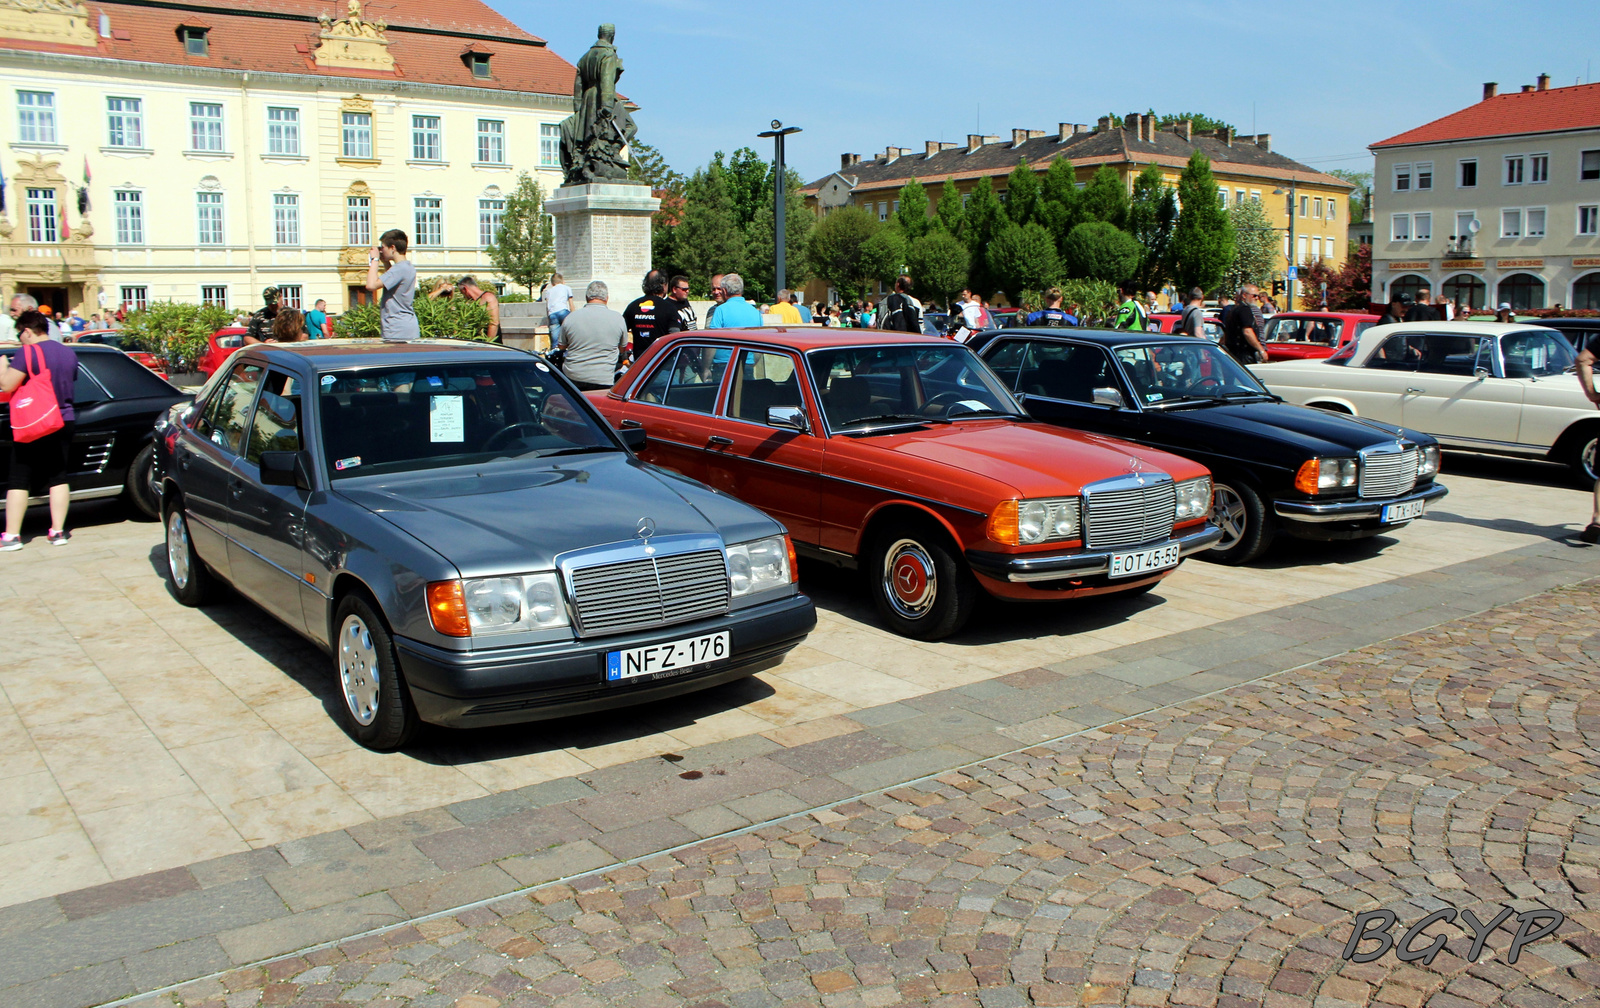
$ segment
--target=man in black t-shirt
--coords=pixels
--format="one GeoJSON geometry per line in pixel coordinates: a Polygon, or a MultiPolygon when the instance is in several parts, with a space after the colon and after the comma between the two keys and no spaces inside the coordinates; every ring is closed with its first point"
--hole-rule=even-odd
{"type": "Polygon", "coordinates": [[[1223,315],[1224,349],[1240,363],[1247,364],[1265,361],[1266,357],[1260,340],[1252,304],[1259,295],[1259,289],[1252,285],[1248,285],[1240,289],[1238,301],[1227,308],[1223,315]]]}
{"type": "MultiPolygon", "coordinates": [[[[678,332],[695,330],[699,328],[697,317],[693,307],[689,301],[690,285],[687,276],[678,275],[671,278],[666,298],[657,312],[656,339],[678,332]]],[[[644,352],[636,348],[635,359],[644,352]]]]}
{"type": "Polygon", "coordinates": [[[1423,287],[1418,290],[1414,304],[1405,312],[1404,322],[1429,322],[1440,321],[1441,317],[1437,309],[1430,304],[1431,290],[1427,287],[1423,287]]]}
{"type": "Polygon", "coordinates": [[[650,270],[642,282],[643,295],[628,305],[622,314],[632,339],[634,360],[638,360],[656,337],[659,320],[666,298],[666,277],[660,270],[650,270]]]}

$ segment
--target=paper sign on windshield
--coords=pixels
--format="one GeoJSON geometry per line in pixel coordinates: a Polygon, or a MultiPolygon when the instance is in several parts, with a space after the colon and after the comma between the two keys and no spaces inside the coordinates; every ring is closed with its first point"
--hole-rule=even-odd
{"type": "Polygon", "coordinates": [[[464,398],[457,395],[430,396],[430,440],[435,443],[446,442],[463,442],[465,438],[464,427],[464,398]]]}

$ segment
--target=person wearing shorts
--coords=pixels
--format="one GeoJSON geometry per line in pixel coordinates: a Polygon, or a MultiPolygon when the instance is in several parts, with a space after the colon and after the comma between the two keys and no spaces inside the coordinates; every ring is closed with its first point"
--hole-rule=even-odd
{"type": "Polygon", "coordinates": [[[0,390],[13,393],[32,377],[41,373],[40,361],[48,367],[64,424],[63,428],[33,442],[12,442],[5,512],[5,532],[0,537],[0,551],[13,551],[22,548],[21,528],[31,494],[47,491],[51,522],[46,539],[51,545],[64,546],[70,541],[65,525],[70,497],[69,452],[76,420],[73,405],[77,360],[74,350],[49,338],[49,322],[39,311],[23,311],[17,320],[17,333],[23,345],[12,358],[0,357],[0,390]]]}

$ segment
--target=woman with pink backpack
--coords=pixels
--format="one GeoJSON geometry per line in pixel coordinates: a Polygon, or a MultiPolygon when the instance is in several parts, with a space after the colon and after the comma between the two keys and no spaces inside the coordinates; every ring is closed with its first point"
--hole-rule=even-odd
{"type": "Polygon", "coordinates": [[[13,435],[5,512],[5,532],[0,537],[0,552],[22,549],[21,528],[31,493],[47,488],[51,521],[46,540],[52,545],[65,546],[69,540],[65,525],[70,496],[68,480],[70,448],[75,421],[73,402],[78,357],[69,347],[48,337],[49,321],[39,311],[24,311],[16,320],[17,334],[22,344],[14,356],[0,355],[0,392],[10,404],[13,435]]]}

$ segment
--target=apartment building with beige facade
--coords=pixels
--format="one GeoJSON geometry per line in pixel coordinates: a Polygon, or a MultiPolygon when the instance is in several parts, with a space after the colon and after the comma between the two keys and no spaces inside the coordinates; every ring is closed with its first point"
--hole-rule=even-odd
{"type": "Polygon", "coordinates": [[[1486,84],[1479,103],[1371,145],[1375,158],[1373,197],[1373,298],[1383,302],[1396,293],[1415,293],[1423,285],[1478,309],[1507,303],[1516,309],[1557,307],[1600,309],[1600,83],[1551,88],[1546,74],[1535,83],[1501,95],[1495,83],[1486,84]]]}

